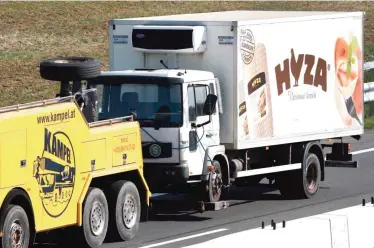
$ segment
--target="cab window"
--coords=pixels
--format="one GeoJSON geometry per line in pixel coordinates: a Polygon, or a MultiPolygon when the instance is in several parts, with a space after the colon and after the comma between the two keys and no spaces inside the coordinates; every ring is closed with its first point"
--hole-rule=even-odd
{"type": "Polygon", "coordinates": [[[208,86],[204,85],[195,85],[194,87],[189,85],[188,90],[188,96],[189,116],[189,120],[192,121],[196,121],[196,118],[200,116],[204,116],[203,111],[204,104],[207,96],[209,94],[209,90],[208,86]]]}

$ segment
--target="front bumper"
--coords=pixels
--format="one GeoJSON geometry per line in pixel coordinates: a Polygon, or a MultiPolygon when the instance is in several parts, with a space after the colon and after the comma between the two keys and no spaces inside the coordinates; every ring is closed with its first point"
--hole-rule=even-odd
{"type": "Polygon", "coordinates": [[[165,190],[167,188],[176,188],[182,186],[186,184],[189,177],[189,169],[187,165],[183,164],[164,164],[144,163],[144,175],[151,192],[156,192],[161,190],[165,190]]]}

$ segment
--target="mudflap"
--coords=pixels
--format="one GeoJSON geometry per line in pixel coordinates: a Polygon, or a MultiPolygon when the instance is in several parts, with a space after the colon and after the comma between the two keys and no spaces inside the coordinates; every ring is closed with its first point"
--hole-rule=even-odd
{"type": "Polygon", "coordinates": [[[326,156],[325,167],[330,167],[349,168],[359,168],[359,164],[358,161],[353,161],[352,158],[352,154],[349,153],[349,144],[347,143],[334,143],[331,145],[323,145],[325,146],[333,148],[332,149],[331,153],[327,153],[326,156]]]}
{"type": "Polygon", "coordinates": [[[148,222],[149,220],[149,212],[150,214],[152,204],[150,202],[149,205],[150,203],[149,207],[147,204],[143,203],[142,206],[141,216],[140,221],[143,222],[148,222]]]}

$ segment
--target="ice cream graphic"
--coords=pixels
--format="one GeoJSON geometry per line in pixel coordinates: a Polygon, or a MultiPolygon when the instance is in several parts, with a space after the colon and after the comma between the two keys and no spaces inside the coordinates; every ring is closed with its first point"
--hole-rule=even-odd
{"type": "Polygon", "coordinates": [[[336,98],[337,108],[342,119],[345,125],[350,126],[352,125],[355,119],[359,125],[362,125],[362,121],[361,117],[363,108],[362,103],[362,60],[360,44],[356,36],[355,36],[350,33],[345,36],[337,38],[335,45],[335,61],[336,83],[336,98]]]}

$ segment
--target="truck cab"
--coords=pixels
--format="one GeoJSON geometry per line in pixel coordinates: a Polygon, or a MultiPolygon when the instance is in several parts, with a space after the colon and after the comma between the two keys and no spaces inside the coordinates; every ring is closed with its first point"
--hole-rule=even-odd
{"type": "Polygon", "coordinates": [[[102,72],[101,76],[88,80],[88,86],[96,88],[98,97],[97,116],[98,120],[104,120],[132,114],[136,121],[140,122],[142,139],[142,148],[144,163],[144,174],[152,192],[167,192],[174,189],[179,188],[187,183],[197,183],[204,181],[207,177],[212,160],[208,155],[213,156],[219,153],[224,153],[224,147],[220,145],[219,101],[217,96],[220,91],[219,82],[211,72],[195,70],[161,69],[154,70],[127,70],[102,72]]]}

